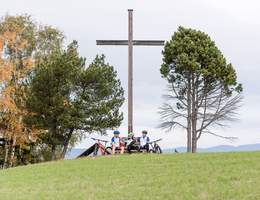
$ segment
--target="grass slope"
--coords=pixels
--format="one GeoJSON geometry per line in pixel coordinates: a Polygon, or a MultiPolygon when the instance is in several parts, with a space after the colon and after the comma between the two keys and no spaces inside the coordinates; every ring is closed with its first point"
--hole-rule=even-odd
{"type": "Polygon", "coordinates": [[[133,199],[140,200],[152,199],[175,200],[199,200],[208,199],[221,200],[225,199],[236,200],[254,200],[260,199],[260,152],[253,152],[251,153],[220,153],[198,154],[194,155],[188,154],[156,155],[138,155],[91,158],[53,162],[10,169],[0,171],[0,199],[9,200],[24,199],[28,200],[49,199],[60,199],[64,200],[68,199],[101,200],[129,200],[133,199]]]}

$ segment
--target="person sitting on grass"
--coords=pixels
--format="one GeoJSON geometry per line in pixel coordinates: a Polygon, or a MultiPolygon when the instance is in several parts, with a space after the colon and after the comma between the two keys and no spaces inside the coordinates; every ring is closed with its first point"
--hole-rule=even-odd
{"type": "Polygon", "coordinates": [[[119,136],[120,132],[118,131],[114,131],[114,135],[111,140],[112,148],[112,154],[116,154],[115,153],[116,150],[120,150],[120,154],[123,154],[124,152],[124,144],[121,140],[119,136]]]}
{"type": "Polygon", "coordinates": [[[150,141],[149,137],[147,136],[148,132],[145,130],[142,131],[142,136],[140,138],[140,150],[144,149],[145,150],[148,152],[149,152],[149,146],[148,142],[150,141]]]}
{"type": "Polygon", "coordinates": [[[132,132],[131,131],[128,135],[127,146],[127,150],[130,155],[132,152],[132,150],[138,150],[138,148],[136,144],[136,141],[137,143],[135,136],[134,138],[134,133],[132,132]]]}

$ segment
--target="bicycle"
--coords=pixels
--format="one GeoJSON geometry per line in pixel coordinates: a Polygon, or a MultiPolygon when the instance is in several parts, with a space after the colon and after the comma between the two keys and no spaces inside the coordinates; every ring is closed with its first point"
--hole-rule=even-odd
{"type": "Polygon", "coordinates": [[[162,140],[160,137],[160,139],[146,143],[151,147],[149,151],[151,153],[161,154],[162,152],[161,148],[160,147],[157,143],[158,142],[162,140]]]}
{"type": "Polygon", "coordinates": [[[111,147],[107,147],[107,143],[110,141],[94,138],[90,138],[95,141],[96,141],[96,142],[93,153],[94,156],[97,156],[99,151],[100,151],[101,155],[108,155],[112,154],[112,149],[111,147]],[[106,144],[103,144],[104,143],[106,144]]]}

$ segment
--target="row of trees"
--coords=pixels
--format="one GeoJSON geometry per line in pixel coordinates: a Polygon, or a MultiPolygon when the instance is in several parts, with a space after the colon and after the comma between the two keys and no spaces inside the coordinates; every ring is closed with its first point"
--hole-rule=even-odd
{"type": "Polygon", "coordinates": [[[85,62],[85,58],[80,57],[78,50],[78,45],[76,41],[71,42],[69,45],[65,46],[65,36],[57,29],[50,26],[39,26],[32,20],[30,16],[24,15],[20,16],[5,16],[0,22],[0,134],[1,138],[4,142],[0,148],[0,157],[3,167],[9,167],[17,165],[64,158],[67,150],[84,137],[86,133],[98,132],[102,134],[108,129],[119,126],[123,118],[122,114],[119,110],[124,100],[122,88],[116,72],[113,67],[106,63],[104,56],[97,56],[91,64],[87,66],[85,62]]]}

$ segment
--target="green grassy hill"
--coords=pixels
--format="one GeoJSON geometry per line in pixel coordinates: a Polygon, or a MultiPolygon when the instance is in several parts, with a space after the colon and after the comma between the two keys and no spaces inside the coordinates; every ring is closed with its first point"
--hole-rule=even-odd
{"type": "Polygon", "coordinates": [[[21,199],[32,200],[44,199],[48,200],[52,199],[56,199],[67,200],[65,199],[104,200],[147,200],[168,200],[190,200],[194,199],[199,200],[207,199],[222,200],[226,199],[233,200],[255,200],[260,199],[260,152],[254,152],[250,153],[222,153],[198,154],[194,155],[188,154],[156,155],[136,155],[114,156],[61,161],[14,168],[0,171],[0,199],[9,200],[21,199]]]}

